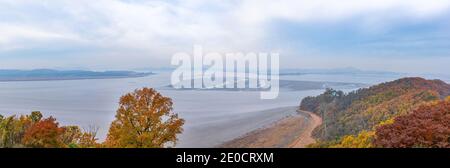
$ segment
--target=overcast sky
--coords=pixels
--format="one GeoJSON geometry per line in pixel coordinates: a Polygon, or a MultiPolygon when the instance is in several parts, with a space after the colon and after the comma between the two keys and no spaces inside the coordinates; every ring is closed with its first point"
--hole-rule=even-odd
{"type": "Polygon", "coordinates": [[[352,67],[371,70],[384,70],[404,72],[450,73],[450,0],[348,0],[344,1],[326,0],[193,0],[167,1],[115,0],[53,0],[49,1],[21,0],[0,0],[0,69],[14,68],[27,69],[40,68],[85,69],[101,70],[110,69],[131,69],[169,66],[171,57],[175,52],[191,52],[194,44],[203,45],[204,50],[220,52],[280,52],[281,68],[323,68],[352,67]]]}

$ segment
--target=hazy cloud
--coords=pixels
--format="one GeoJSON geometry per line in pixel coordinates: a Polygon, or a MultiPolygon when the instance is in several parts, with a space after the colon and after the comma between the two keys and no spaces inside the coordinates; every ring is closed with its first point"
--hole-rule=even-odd
{"type": "MultiPolygon", "coordinates": [[[[281,52],[282,59],[300,60],[297,65],[285,64],[287,66],[305,66],[320,67],[325,65],[323,59],[335,59],[344,58],[356,67],[360,63],[356,58],[365,53],[360,50],[373,50],[381,44],[394,48],[395,52],[381,53],[382,56],[390,55],[395,57],[408,48],[392,45],[400,38],[404,41],[406,35],[395,31],[405,25],[414,25],[424,39],[447,34],[448,25],[436,24],[449,13],[450,1],[440,0],[349,0],[345,1],[323,0],[308,1],[304,0],[281,0],[277,1],[265,0],[180,0],[172,1],[104,0],[91,1],[85,0],[38,1],[26,0],[0,0],[0,52],[1,66],[6,68],[51,67],[120,68],[138,68],[154,66],[168,66],[171,55],[180,51],[190,51],[193,44],[202,44],[206,50],[217,51],[276,51],[281,52]],[[344,38],[348,38],[344,44],[363,43],[358,45],[367,47],[358,49],[346,49],[340,53],[322,46],[337,46],[344,38]],[[308,34],[296,34],[295,30],[302,31],[307,27],[311,29],[330,29],[328,37],[320,37],[321,31],[308,34]],[[342,32],[337,29],[350,25],[348,37],[333,36],[342,32]],[[379,40],[380,36],[391,40],[365,44],[365,41],[379,40]],[[41,54],[33,57],[33,50],[41,54]],[[285,27],[293,29],[286,34],[285,27]],[[310,39],[321,39],[320,43],[310,39]],[[42,61],[27,62],[39,59],[42,61]],[[437,25],[437,29],[429,29],[437,25]],[[426,29],[419,27],[425,25],[426,29]]],[[[432,44],[428,41],[418,44],[416,39],[414,45],[446,46],[449,42],[443,41],[432,44]]],[[[436,54],[445,58],[447,49],[436,54]]],[[[378,55],[367,53],[375,59],[378,55]]]]}

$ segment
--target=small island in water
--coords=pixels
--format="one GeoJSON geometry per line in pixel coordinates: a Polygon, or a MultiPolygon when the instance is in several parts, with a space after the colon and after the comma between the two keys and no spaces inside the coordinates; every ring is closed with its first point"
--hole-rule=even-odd
{"type": "Polygon", "coordinates": [[[151,72],[145,72],[123,71],[98,71],[76,70],[64,70],[42,69],[36,69],[34,70],[0,70],[0,81],[30,81],[53,80],[65,80],[88,79],[95,79],[118,78],[142,77],[155,74],[151,72]]]}

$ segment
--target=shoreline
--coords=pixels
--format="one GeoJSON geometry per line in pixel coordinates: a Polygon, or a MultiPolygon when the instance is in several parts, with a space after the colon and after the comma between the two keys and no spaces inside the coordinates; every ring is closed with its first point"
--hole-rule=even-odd
{"type": "Polygon", "coordinates": [[[259,128],[246,133],[234,139],[221,144],[216,147],[223,148],[303,148],[310,144],[315,142],[314,138],[312,138],[312,132],[316,127],[320,125],[322,121],[320,117],[313,113],[305,111],[297,111],[297,114],[289,115],[283,118],[259,128]]]}
{"type": "Polygon", "coordinates": [[[86,80],[105,79],[115,79],[134,78],[140,78],[150,76],[155,74],[147,74],[145,75],[126,76],[113,76],[95,77],[76,77],[58,78],[44,78],[26,79],[0,79],[0,82],[25,82],[42,81],[58,81],[77,80],[86,80]]]}
{"type": "Polygon", "coordinates": [[[298,111],[309,115],[310,123],[305,129],[299,136],[289,147],[294,148],[304,148],[308,145],[316,142],[312,135],[313,130],[322,124],[322,118],[317,115],[317,114],[307,111],[300,110],[298,111]]]}
{"type": "Polygon", "coordinates": [[[235,114],[227,114],[224,116],[217,116],[214,118],[210,119],[210,122],[195,125],[185,129],[185,131],[179,136],[179,142],[176,147],[178,148],[191,147],[201,147],[199,148],[217,147],[224,143],[242,136],[251,131],[263,128],[288,116],[296,114],[296,106],[283,106],[273,108],[253,110],[246,112],[239,112],[235,114]]]}

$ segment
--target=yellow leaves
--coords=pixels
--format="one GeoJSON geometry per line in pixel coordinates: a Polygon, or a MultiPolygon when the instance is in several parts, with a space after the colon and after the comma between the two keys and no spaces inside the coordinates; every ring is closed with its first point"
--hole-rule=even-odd
{"type": "Polygon", "coordinates": [[[177,140],[176,135],[182,132],[182,125],[184,124],[184,120],[179,118],[178,115],[172,112],[172,102],[170,98],[163,96],[155,90],[151,88],[143,88],[127,94],[121,97],[115,120],[111,124],[105,145],[109,147],[142,147],[146,148],[161,147],[166,147],[170,142],[174,145],[177,140]]]}
{"type": "Polygon", "coordinates": [[[4,117],[0,115],[0,147],[21,147],[25,146],[32,147],[79,147],[83,148],[98,147],[119,147],[134,148],[138,147],[143,148],[175,146],[177,140],[177,135],[183,132],[182,127],[185,121],[172,111],[172,99],[163,96],[155,90],[151,88],[144,88],[127,94],[121,97],[115,120],[111,124],[105,143],[101,144],[97,143],[96,135],[98,128],[91,128],[86,131],[81,131],[78,126],[68,126],[60,127],[54,118],[42,119],[42,113],[35,111],[29,115],[4,117]]]}
{"type": "Polygon", "coordinates": [[[4,118],[5,117],[0,117],[0,147],[23,147],[22,143],[22,139],[25,131],[35,123],[39,121],[42,117],[42,113],[36,111],[31,113],[31,115],[22,115],[18,117],[14,115],[4,118]]]}
{"type": "Polygon", "coordinates": [[[95,141],[97,141],[97,137],[96,139],[95,134],[89,132],[86,132],[82,133],[77,144],[79,147],[84,148],[92,148],[99,147],[102,146],[95,141]]]}
{"type": "Polygon", "coordinates": [[[376,126],[375,127],[375,128],[381,126],[390,124],[394,123],[395,119],[396,118],[391,118],[389,119],[381,122],[376,126]]]}
{"type": "Polygon", "coordinates": [[[337,144],[337,142],[333,141],[322,141],[318,140],[314,143],[310,144],[305,147],[310,148],[330,148],[332,146],[337,144]]]}
{"type": "Polygon", "coordinates": [[[364,130],[359,133],[359,134],[355,136],[353,135],[349,135],[345,136],[341,139],[340,143],[331,146],[331,148],[369,148],[373,147],[372,142],[374,138],[375,134],[375,132],[373,131],[366,131],[364,130]]]}

